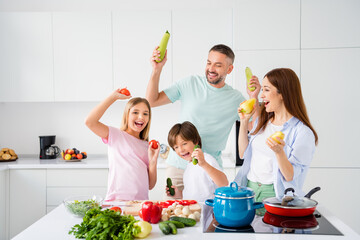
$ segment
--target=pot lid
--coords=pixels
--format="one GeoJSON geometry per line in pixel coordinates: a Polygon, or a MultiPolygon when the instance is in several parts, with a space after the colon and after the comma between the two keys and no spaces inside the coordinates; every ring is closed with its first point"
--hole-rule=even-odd
{"type": "Polygon", "coordinates": [[[275,197],[270,197],[272,198],[267,198],[263,200],[263,202],[266,206],[267,205],[280,208],[295,209],[301,209],[312,208],[316,206],[317,206],[318,202],[312,199],[311,199],[304,197],[297,197],[292,201],[294,202],[290,202],[285,206],[281,205],[282,201],[275,197]]]}
{"type": "Polygon", "coordinates": [[[240,199],[241,198],[250,198],[254,197],[255,193],[254,192],[251,188],[245,187],[238,187],[238,185],[236,182],[232,182],[229,187],[221,187],[216,189],[215,192],[215,197],[228,197],[240,199]]]}

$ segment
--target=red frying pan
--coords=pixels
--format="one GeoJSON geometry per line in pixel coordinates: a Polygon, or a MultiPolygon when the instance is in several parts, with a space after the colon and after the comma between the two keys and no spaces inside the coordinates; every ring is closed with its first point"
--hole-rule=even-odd
{"type": "MultiPolygon", "coordinates": [[[[263,201],[265,209],[270,213],[282,216],[295,217],[302,217],[310,215],[315,211],[318,202],[310,198],[314,193],[320,190],[320,187],[316,187],[303,197],[294,197],[294,200],[287,203],[287,205],[282,204],[282,203],[279,199],[275,197],[264,199],[263,201]]],[[[289,191],[294,192],[294,189],[290,188],[285,190],[285,195],[289,191]]]]}

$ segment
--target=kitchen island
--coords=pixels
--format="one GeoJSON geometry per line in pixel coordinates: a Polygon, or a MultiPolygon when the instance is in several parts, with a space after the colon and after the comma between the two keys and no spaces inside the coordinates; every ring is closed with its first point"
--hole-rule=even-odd
{"type": "MultiPolygon", "coordinates": [[[[8,162],[0,162],[0,234],[0,239],[10,239],[53,210],[67,197],[77,195],[99,195],[105,197],[107,189],[108,167],[108,160],[106,155],[89,155],[88,158],[75,162],[66,161],[59,158],[55,159],[41,160],[38,155],[19,155],[19,160],[8,162]],[[31,208],[27,205],[31,201],[31,208]]],[[[149,192],[149,198],[152,200],[159,200],[164,198],[164,191],[166,183],[165,172],[166,165],[164,159],[159,158],[158,163],[157,182],[156,187],[149,192]]],[[[224,170],[229,179],[233,179],[235,175],[235,161],[229,156],[223,158],[224,170]]]]}
{"type": "MultiPolygon", "coordinates": [[[[203,239],[211,240],[220,239],[225,239],[229,240],[234,239],[265,239],[269,240],[282,239],[306,239],[336,239],[353,240],[360,239],[359,235],[324,208],[318,205],[318,210],[343,234],[343,236],[321,235],[315,235],[307,234],[303,235],[295,234],[274,234],[237,233],[203,233],[202,222],[198,222],[196,226],[178,229],[178,235],[165,235],[161,233],[157,224],[152,225],[153,229],[150,235],[146,239],[203,239]]],[[[82,219],[74,217],[66,211],[65,207],[61,203],[58,207],[13,238],[13,240],[26,240],[30,239],[47,240],[49,239],[54,240],[75,239],[74,235],[69,235],[68,233],[71,227],[82,222],[82,219]]]]}

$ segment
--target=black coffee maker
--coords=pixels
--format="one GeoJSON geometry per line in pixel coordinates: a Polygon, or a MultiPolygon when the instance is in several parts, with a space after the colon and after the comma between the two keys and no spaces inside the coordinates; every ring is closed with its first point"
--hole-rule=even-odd
{"type": "Polygon", "coordinates": [[[52,136],[39,136],[40,140],[40,159],[55,159],[60,153],[60,148],[56,146],[52,146],[55,142],[56,136],[54,135],[50,135],[52,136]]]}

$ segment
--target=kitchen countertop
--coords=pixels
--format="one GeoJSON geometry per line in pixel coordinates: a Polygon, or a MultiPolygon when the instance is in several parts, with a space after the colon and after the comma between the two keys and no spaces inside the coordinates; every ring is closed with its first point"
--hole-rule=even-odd
{"type": "MultiPolygon", "coordinates": [[[[39,159],[38,155],[19,155],[19,159],[15,161],[7,162],[0,162],[0,170],[15,169],[61,169],[66,168],[77,169],[81,169],[85,168],[89,169],[96,168],[101,168],[108,169],[108,160],[107,155],[91,155],[87,158],[82,160],[78,162],[69,162],[62,159],[58,157],[57,159],[39,159]]],[[[223,158],[223,168],[235,168],[235,161],[231,156],[225,155],[221,158],[223,158]]],[[[158,160],[158,169],[166,168],[165,160],[159,157],[158,160]]]]}
{"type": "MultiPolygon", "coordinates": [[[[67,235],[71,227],[82,222],[82,219],[74,217],[66,211],[65,207],[61,204],[55,209],[13,238],[13,240],[20,240],[37,239],[42,240],[53,239],[51,240],[75,239],[74,235],[67,235]]],[[[178,235],[165,235],[161,233],[157,224],[152,224],[153,230],[147,239],[194,239],[205,239],[210,240],[225,239],[229,240],[236,239],[248,239],[246,240],[259,239],[274,240],[289,239],[291,237],[288,234],[265,234],[243,233],[203,233],[200,221],[193,227],[189,227],[182,229],[178,229],[178,235]]],[[[325,239],[329,240],[334,239],[338,239],[351,240],[360,239],[360,236],[349,227],[321,206],[316,207],[322,214],[325,217],[339,230],[345,235],[343,236],[319,235],[304,234],[306,235],[296,234],[292,234],[291,239],[325,239]]]]}

